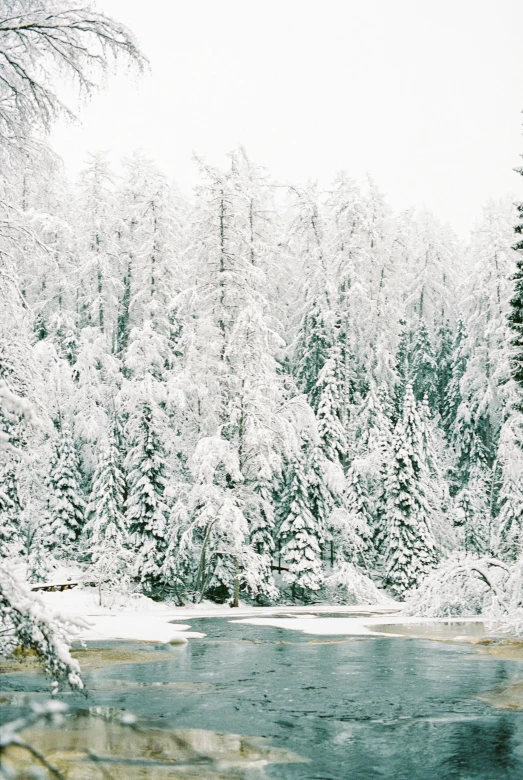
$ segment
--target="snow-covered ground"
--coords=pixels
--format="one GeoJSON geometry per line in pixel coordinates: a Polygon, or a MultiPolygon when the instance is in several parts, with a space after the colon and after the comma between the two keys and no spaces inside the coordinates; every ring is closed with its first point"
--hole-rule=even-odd
{"type": "Polygon", "coordinates": [[[473,618],[442,619],[409,617],[397,614],[401,604],[389,609],[374,605],[362,605],[351,607],[337,605],[303,606],[255,607],[245,605],[233,609],[226,605],[218,605],[208,602],[202,604],[178,607],[166,602],[159,603],[142,596],[135,596],[120,605],[114,603],[111,609],[99,606],[97,590],[93,588],[75,588],[65,592],[46,592],[38,594],[54,612],[69,617],[81,618],[84,626],[79,632],[77,638],[83,640],[105,640],[116,639],[170,643],[185,642],[191,638],[203,637],[201,633],[191,631],[190,619],[209,617],[221,617],[240,624],[276,627],[316,635],[370,635],[395,636],[388,628],[386,633],[380,631],[380,626],[429,624],[437,622],[480,623],[481,617],[473,618]]]}
{"type": "MultiPolygon", "coordinates": [[[[480,617],[458,618],[430,618],[408,617],[391,613],[385,614],[366,615],[346,617],[323,617],[313,614],[304,614],[297,616],[272,617],[256,616],[238,620],[233,622],[262,626],[269,626],[302,632],[308,634],[325,636],[330,635],[377,635],[389,637],[398,636],[406,634],[395,634],[391,631],[383,632],[379,630],[380,626],[401,625],[417,626],[438,623],[480,623],[484,620],[480,617]]],[[[379,608],[367,608],[375,612],[379,612],[379,608]]]]}

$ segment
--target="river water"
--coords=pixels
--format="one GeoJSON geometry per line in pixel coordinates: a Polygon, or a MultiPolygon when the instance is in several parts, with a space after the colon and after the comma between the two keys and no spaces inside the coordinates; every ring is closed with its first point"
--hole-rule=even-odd
{"type": "MultiPolygon", "coordinates": [[[[72,693],[65,697],[72,710],[96,712],[108,719],[124,710],[134,713],[143,729],[199,730],[266,738],[259,743],[282,750],[253,767],[234,765],[170,772],[147,770],[149,774],[113,773],[113,777],[262,777],[307,780],[422,780],[523,778],[523,712],[496,709],[478,697],[523,679],[523,663],[482,656],[474,646],[424,639],[364,636],[338,636],[318,637],[278,628],[234,623],[222,618],[190,620],[191,629],[207,634],[204,639],[191,639],[188,646],[169,648],[127,643],[93,644],[85,655],[84,677],[89,693],[87,699],[72,693]]],[[[18,714],[27,697],[41,696],[46,680],[24,671],[10,671],[0,676],[0,718],[5,720],[18,714]]],[[[93,772],[70,777],[104,777],[93,772]]],[[[87,730],[85,715],[79,732],[87,730]]],[[[237,750],[248,754],[248,743],[237,750]]]]}

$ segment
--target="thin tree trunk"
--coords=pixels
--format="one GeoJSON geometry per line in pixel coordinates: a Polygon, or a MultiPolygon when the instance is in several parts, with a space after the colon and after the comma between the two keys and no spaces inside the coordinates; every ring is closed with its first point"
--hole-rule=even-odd
{"type": "Polygon", "coordinates": [[[234,589],[234,593],[233,602],[231,605],[232,607],[237,608],[239,607],[239,591],[240,587],[239,578],[239,563],[238,556],[236,556],[235,561],[235,570],[234,589]]]}

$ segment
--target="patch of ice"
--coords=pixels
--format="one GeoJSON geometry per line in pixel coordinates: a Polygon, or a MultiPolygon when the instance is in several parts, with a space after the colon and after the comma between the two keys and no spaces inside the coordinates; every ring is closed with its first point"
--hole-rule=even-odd
{"type": "Polygon", "coordinates": [[[355,636],[362,635],[392,637],[401,636],[390,632],[379,632],[380,625],[406,625],[444,623],[483,622],[483,618],[479,617],[460,618],[424,618],[389,615],[361,617],[318,617],[314,620],[301,617],[250,617],[229,622],[261,626],[268,626],[298,631],[314,635],[340,635],[355,636]]]}

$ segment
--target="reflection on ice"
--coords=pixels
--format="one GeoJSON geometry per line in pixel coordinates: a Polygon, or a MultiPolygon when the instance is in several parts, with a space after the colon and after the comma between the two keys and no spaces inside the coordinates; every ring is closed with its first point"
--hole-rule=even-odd
{"type": "MultiPolygon", "coordinates": [[[[73,647],[72,654],[80,663],[83,672],[121,664],[132,664],[155,663],[161,661],[171,661],[176,654],[184,653],[186,644],[159,644],[150,642],[118,643],[106,643],[102,642],[97,646],[93,644],[87,647],[73,647]]],[[[33,654],[28,654],[0,659],[0,673],[30,672],[36,674],[42,674],[41,664],[33,654]]]]}
{"type": "MultiPolygon", "coordinates": [[[[24,739],[39,750],[70,780],[103,780],[108,777],[119,780],[174,778],[193,778],[218,780],[224,778],[264,777],[263,769],[267,764],[300,763],[305,761],[291,751],[273,747],[263,738],[220,733],[197,729],[169,730],[143,728],[125,725],[114,716],[114,710],[99,710],[98,717],[84,713],[67,718],[67,727],[45,727],[28,729],[23,734],[24,739]]],[[[8,759],[20,770],[28,766],[28,759],[19,748],[11,748],[8,759]]],[[[41,778],[51,777],[44,773],[41,778]]]]}

